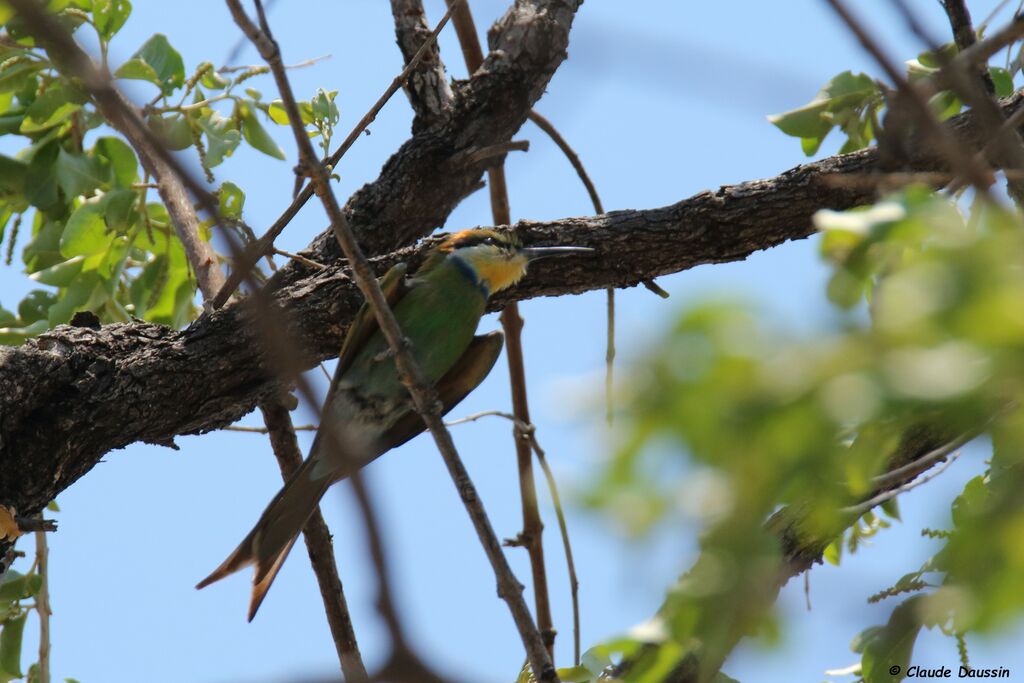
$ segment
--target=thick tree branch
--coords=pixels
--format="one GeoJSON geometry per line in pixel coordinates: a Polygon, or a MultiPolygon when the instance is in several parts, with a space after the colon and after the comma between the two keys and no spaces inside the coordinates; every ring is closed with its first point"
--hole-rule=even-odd
{"type": "MultiPolygon", "coordinates": [[[[410,245],[444,223],[456,205],[479,187],[479,180],[489,161],[485,160],[476,165],[452,164],[454,155],[509,141],[525,120],[531,107],[539,99],[558,66],[565,59],[571,25],[581,0],[519,0],[495,23],[489,34],[490,52],[469,81],[455,84],[451,115],[443,126],[415,134],[386,162],[378,179],[364,186],[351,197],[343,209],[363,249],[372,256],[410,245]]],[[[327,230],[302,254],[320,263],[332,263],[342,256],[332,235],[327,230]]],[[[271,280],[278,287],[301,279],[308,271],[291,263],[271,280]]]]}
{"type": "MultiPolygon", "coordinates": [[[[454,95],[437,44],[433,43],[408,78],[405,90],[415,113],[412,130],[417,133],[445,120],[450,112],[454,95]]],[[[421,0],[391,0],[391,8],[394,19],[397,42],[407,65],[431,34],[421,0]]]]}
{"type": "MultiPolygon", "coordinates": [[[[234,422],[282,388],[261,352],[249,307],[237,303],[203,316],[181,332],[148,323],[113,324],[99,328],[61,326],[19,347],[0,347],[0,486],[0,501],[24,511],[36,511],[88,470],[108,451],[139,441],[172,445],[175,435],[206,432],[234,422]]],[[[732,185],[701,193],[667,207],[548,222],[521,222],[514,227],[527,244],[574,244],[596,248],[593,256],[539,264],[518,287],[491,302],[495,310],[509,301],[636,285],[642,279],[676,272],[703,264],[742,260],[752,253],[812,234],[811,215],[820,208],[844,209],[871,202],[875,194],[863,182],[837,188],[822,180],[844,175],[863,176],[878,170],[878,151],[870,149],[796,167],[774,178],[732,185]]],[[[296,364],[306,368],[337,353],[343,332],[362,301],[359,293],[337,264],[280,288],[272,295],[285,314],[285,327],[295,341],[296,364]]],[[[428,241],[374,260],[378,274],[400,259],[416,263],[434,242],[428,241]]],[[[949,171],[928,149],[919,149],[908,161],[910,171],[949,171]]],[[[956,132],[976,150],[980,141],[967,114],[952,121],[956,132]]],[[[1021,108],[1022,98],[1018,95],[1001,103],[1007,115],[1021,108]]]]}

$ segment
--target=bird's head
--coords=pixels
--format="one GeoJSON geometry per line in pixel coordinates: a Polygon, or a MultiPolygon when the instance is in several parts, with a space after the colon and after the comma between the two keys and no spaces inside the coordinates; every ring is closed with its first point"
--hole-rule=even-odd
{"type": "Polygon", "coordinates": [[[488,296],[513,285],[525,275],[529,264],[539,258],[589,252],[594,251],[590,248],[561,246],[549,247],[524,247],[514,234],[490,229],[471,229],[453,234],[440,244],[434,254],[422,267],[426,269],[449,259],[471,275],[488,296]]]}

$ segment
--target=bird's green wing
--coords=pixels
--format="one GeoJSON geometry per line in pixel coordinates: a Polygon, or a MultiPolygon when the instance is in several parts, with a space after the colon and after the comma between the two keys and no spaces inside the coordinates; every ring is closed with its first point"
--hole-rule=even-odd
{"type": "MultiPolygon", "coordinates": [[[[341,350],[335,377],[341,377],[369,338],[378,328],[376,318],[365,300],[350,326],[341,350]]],[[[390,268],[378,281],[389,305],[393,308],[398,302],[407,290],[405,277],[408,267],[406,263],[401,262],[390,268]]]]}
{"type": "MultiPolygon", "coordinates": [[[[492,369],[501,351],[503,344],[503,334],[497,331],[488,334],[475,336],[467,349],[456,363],[435,386],[438,398],[442,405],[442,414],[446,414],[459,403],[482,382],[492,369]]],[[[426,428],[420,415],[414,411],[409,411],[399,418],[379,440],[381,452],[400,446],[420,433],[426,428]]]]}

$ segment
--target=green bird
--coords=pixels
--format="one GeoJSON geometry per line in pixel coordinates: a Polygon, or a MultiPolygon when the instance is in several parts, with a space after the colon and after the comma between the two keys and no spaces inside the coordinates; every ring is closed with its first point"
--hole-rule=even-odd
{"type": "MultiPolygon", "coordinates": [[[[342,348],[321,420],[331,420],[346,448],[325,448],[319,432],[302,467],[272,500],[252,530],[220,566],[196,586],[202,588],[249,565],[256,565],[248,618],[251,622],[296,539],[329,487],[426,429],[397,373],[392,356],[370,308],[365,303],[351,325],[342,348]]],[[[413,275],[407,276],[407,265],[401,262],[390,269],[379,282],[426,379],[435,389],[445,414],[481,383],[496,362],[504,341],[500,332],[474,336],[490,295],[516,284],[525,274],[529,263],[539,258],[591,251],[580,247],[523,247],[512,234],[479,228],[452,234],[430,253],[413,275]]]]}

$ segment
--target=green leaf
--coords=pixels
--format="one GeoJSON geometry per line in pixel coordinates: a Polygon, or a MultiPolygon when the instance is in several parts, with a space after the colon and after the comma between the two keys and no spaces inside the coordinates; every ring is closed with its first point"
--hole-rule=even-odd
{"type": "Polygon", "coordinates": [[[56,303],[56,297],[53,293],[42,290],[32,290],[21,301],[18,306],[18,312],[19,318],[23,324],[30,324],[40,321],[45,321],[47,317],[47,312],[50,307],[56,303]]]}
{"type": "Polygon", "coordinates": [[[3,627],[0,633],[0,678],[4,675],[14,678],[19,678],[23,676],[20,665],[23,633],[28,612],[23,612],[20,616],[9,618],[3,623],[3,627]]]}
{"type": "Polygon", "coordinates": [[[181,151],[192,145],[192,135],[188,119],[178,114],[173,114],[166,116],[154,115],[147,118],[147,123],[150,129],[167,148],[174,151],[181,151]]]}
{"type": "Polygon", "coordinates": [[[20,132],[24,134],[39,132],[53,127],[64,122],[74,113],[79,110],[86,99],[82,93],[76,89],[55,84],[42,93],[28,108],[20,127],[20,132]]]}
{"type": "Polygon", "coordinates": [[[185,71],[182,57],[170,44],[165,35],[157,33],[150,38],[136,53],[115,72],[115,77],[147,81],[159,86],[164,95],[168,95],[185,83],[185,71]]]}
{"type": "Polygon", "coordinates": [[[13,158],[2,155],[0,155],[0,190],[12,193],[21,193],[24,189],[26,173],[28,168],[28,164],[13,158]]]}
{"type": "Polygon", "coordinates": [[[575,666],[568,668],[561,668],[557,669],[558,678],[565,683],[590,683],[596,680],[595,674],[583,666],[575,666]]]}
{"type": "Polygon", "coordinates": [[[31,81],[35,74],[43,69],[45,65],[35,60],[25,62],[18,62],[4,69],[0,70],[0,92],[19,92],[31,81]]]}
{"type": "Polygon", "coordinates": [[[900,676],[890,674],[890,668],[905,672],[909,664],[915,641],[922,627],[916,613],[916,608],[921,599],[921,595],[909,599],[894,609],[887,624],[873,634],[873,637],[865,642],[862,657],[862,673],[865,683],[890,683],[894,678],[899,680],[900,676]]]}
{"type": "Polygon", "coordinates": [[[55,205],[59,200],[56,162],[60,149],[59,143],[51,142],[35,152],[29,164],[25,178],[25,198],[32,205],[40,209],[46,210],[55,205]]]}
{"type": "Polygon", "coordinates": [[[230,83],[230,81],[219,74],[215,69],[211,68],[204,73],[200,81],[201,85],[206,88],[212,90],[221,90],[227,87],[230,83]]]}
{"type": "Polygon", "coordinates": [[[962,527],[966,525],[974,518],[980,516],[987,506],[989,491],[983,476],[977,476],[968,481],[960,495],[955,499],[951,509],[953,524],[957,527],[962,527]]]}
{"type": "Polygon", "coordinates": [[[57,500],[51,500],[47,505],[47,510],[54,512],[60,512],[60,508],[56,501],[57,500]]]}
{"type": "Polygon", "coordinates": [[[929,101],[930,106],[940,120],[945,120],[959,113],[962,108],[962,101],[951,91],[942,91],[933,96],[929,101]]]}
{"type": "Polygon", "coordinates": [[[68,152],[61,147],[56,162],[56,172],[57,184],[64,193],[65,197],[69,199],[83,195],[89,195],[103,183],[104,177],[100,164],[93,158],[84,154],[68,152]]]}
{"type": "Polygon", "coordinates": [[[321,87],[311,101],[312,111],[314,118],[328,123],[332,125],[338,122],[339,116],[339,112],[334,100],[337,94],[337,91],[326,92],[321,87]]]}
{"type": "Polygon", "coordinates": [[[999,67],[989,67],[989,73],[995,87],[995,93],[997,97],[1007,97],[1014,93],[1014,89],[1013,77],[1010,72],[1003,68],[999,67]]]}
{"type": "Polygon", "coordinates": [[[46,331],[49,327],[47,320],[43,319],[32,323],[24,327],[6,327],[0,328],[0,344],[16,346],[46,331]]]}
{"type": "Polygon", "coordinates": [[[59,287],[65,287],[77,277],[82,270],[83,264],[86,256],[78,255],[67,260],[31,274],[28,276],[33,280],[42,284],[59,287]]]}
{"type": "Polygon", "coordinates": [[[218,191],[219,205],[219,211],[223,217],[236,219],[241,217],[245,199],[245,193],[236,185],[228,181],[223,183],[218,191]]]}
{"type": "Polygon", "coordinates": [[[122,28],[131,13],[132,6],[129,0],[92,0],[92,10],[95,26],[100,35],[104,40],[108,40],[122,28]]]}
{"type": "Polygon", "coordinates": [[[108,297],[104,289],[102,280],[97,272],[87,272],[80,276],[67,287],[62,296],[49,310],[47,314],[47,320],[51,327],[68,322],[76,312],[83,310],[92,310],[105,303],[108,297]]]}
{"type": "Polygon", "coordinates": [[[891,518],[897,520],[901,520],[897,498],[891,498],[881,504],[881,509],[891,518]]]}
{"type": "Polygon", "coordinates": [[[819,139],[824,137],[833,127],[833,123],[822,116],[828,111],[828,101],[822,100],[816,100],[797,109],[782,113],[767,116],[769,121],[787,135],[802,138],[819,139]]]}
{"type": "Polygon", "coordinates": [[[241,134],[237,128],[234,119],[226,117],[215,111],[211,111],[198,119],[198,124],[207,137],[207,165],[212,168],[218,165],[227,157],[231,156],[240,143],[241,139],[241,134]]]}
{"type": "Polygon", "coordinates": [[[922,65],[931,69],[936,69],[940,68],[954,58],[957,54],[959,50],[955,43],[951,42],[943,45],[935,51],[926,51],[919,54],[917,60],[922,65]]]}
{"type": "Polygon", "coordinates": [[[30,574],[26,575],[14,570],[9,570],[6,575],[2,584],[0,584],[0,601],[8,602],[21,600],[31,597],[37,593],[41,584],[41,577],[37,574],[30,574]]]}
{"type": "Polygon", "coordinates": [[[840,565],[843,547],[842,536],[832,541],[825,549],[823,553],[823,559],[830,564],[836,566],[840,565]]]}
{"type": "Polygon", "coordinates": [[[245,93],[253,100],[257,101],[261,99],[262,94],[259,90],[252,88],[246,88],[245,93]]]}
{"type": "Polygon", "coordinates": [[[101,209],[106,227],[111,231],[118,234],[125,234],[135,221],[135,205],[138,195],[135,190],[125,189],[118,189],[105,194],[101,201],[101,209]]]}
{"type": "Polygon", "coordinates": [[[287,158],[285,154],[267,132],[259,121],[254,110],[243,104],[240,108],[243,135],[246,141],[254,148],[272,157],[283,160],[287,158]]]}
{"type": "Polygon", "coordinates": [[[782,113],[768,116],[768,120],[785,134],[801,138],[804,152],[809,155],[816,153],[823,139],[836,123],[836,118],[833,114],[851,112],[866,105],[872,99],[880,96],[877,84],[867,75],[847,71],[837,75],[827,83],[811,102],[797,109],[782,113]]]}
{"type": "MultiPolygon", "coordinates": [[[[282,99],[276,99],[270,103],[268,110],[268,114],[272,121],[280,125],[289,125],[289,120],[282,99]]],[[[307,101],[301,101],[296,103],[303,124],[308,125],[312,123],[314,119],[311,102],[307,101]]]]}
{"type": "MultiPolygon", "coordinates": [[[[128,188],[139,179],[138,170],[138,160],[132,148],[120,138],[112,137],[102,137],[97,140],[93,148],[92,153],[95,157],[109,172],[114,186],[128,188]]],[[[190,138],[188,144],[192,143],[190,138]]]]}
{"type": "Polygon", "coordinates": [[[112,236],[107,231],[100,202],[85,202],[72,213],[68,220],[60,241],[60,252],[67,258],[78,255],[83,255],[87,256],[99,253],[108,248],[112,236]]]}

